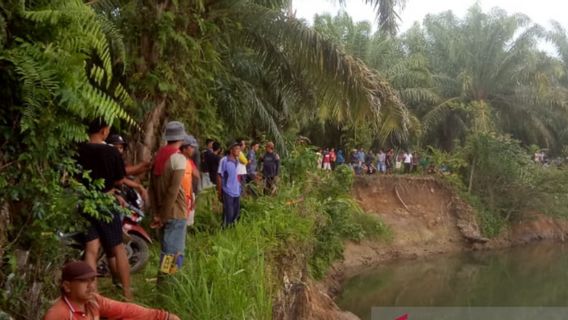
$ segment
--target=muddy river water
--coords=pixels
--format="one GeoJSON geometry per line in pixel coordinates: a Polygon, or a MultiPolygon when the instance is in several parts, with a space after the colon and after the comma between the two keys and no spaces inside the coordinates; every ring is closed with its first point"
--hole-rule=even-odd
{"type": "Polygon", "coordinates": [[[481,306],[497,307],[502,306],[522,306],[526,307],[545,306],[568,307],[568,245],[542,243],[502,251],[480,252],[472,252],[453,255],[434,256],[426,259],[399,261],[368,270],[346,281],[337,302],[340,307],[357,315],[362,319],[371,319],[371,308],[380,306],[428,307],[481,306]]]}

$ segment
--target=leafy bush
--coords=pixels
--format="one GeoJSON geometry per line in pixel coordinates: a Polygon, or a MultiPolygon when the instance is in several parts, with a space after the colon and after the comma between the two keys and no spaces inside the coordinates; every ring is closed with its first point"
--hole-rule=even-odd
{"type": "Polygon", "coordinates": [[[113,76],[113,58],[103,26],[92,8],[77,0],[24,2],[11,0],[0,3],[0,34],[4,35],[0,44],[0,95],[3,99],[0,114],[0,214],[2,227],[0,231],[0,287],[9,289],[0,296],[0,308],[9,311],[19,318],[35,318],[45,306],[46,298],[57,292],[52,280],[63,259],[54,231],[60,229],[79,228],[75,209],[79,197],[84,207],[93,212],[97,204],[109,200],[96,191],[86,189],[72,180],[78,173],[73,160],[75,143],[87,140],[84,122],[95,117],[104,117],[109,123],[116,118],[133,123],[122,107],[132,103],[125,90],[113,76]],[[17,263],[17,252],[23,252],[26,258],[17,263]]]}
{"type": "Polygon", "coordinates": [[[458,152],[468,164],[462,172],[462,190],[468,189],[469,193],[465,196],[476,208],[479,213],[482,229],[486,235],[492,236],[497,235],[506,224],[519,219],[525,213],[533,211],[561,215],[567,215],[568,198],[567,193],[568,173],[564,170],[553,168],[545,168],[535,165],[526,149],[523,149],[519,142],[508,137],[494,133],[476,133],[469,136],[464,147],[458,152]]]}

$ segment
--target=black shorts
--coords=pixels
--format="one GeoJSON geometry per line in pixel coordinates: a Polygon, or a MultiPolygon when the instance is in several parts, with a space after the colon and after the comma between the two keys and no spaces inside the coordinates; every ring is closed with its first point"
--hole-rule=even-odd
{"type": "Polygon", "coordinates": [[[85,235],[85,241],[88,242],[98,238],[107,257],[109,258],[114,256],[112,249],[121,244],[123,240],[122,229],[122,222],[119,213],[112,213],[112,220],[108,222],[100,220],[88,215],[85,215],[90,224],[85,235]]]}

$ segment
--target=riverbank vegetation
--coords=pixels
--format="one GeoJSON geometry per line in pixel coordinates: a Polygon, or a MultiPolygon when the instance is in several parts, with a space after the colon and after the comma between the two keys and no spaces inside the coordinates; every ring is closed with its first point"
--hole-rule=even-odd
{"type": "MultiPolygon", "coordinates": [[[[185,264],[172,283],[170,289],[161,293],[155,292],[156,265],[148,266],[143,275],[137,276],[137,298],[150,305],[156,305],[196,319],[271,319],[275,298],[285,283],[284,277],[290,277],[289,281],[293,281],[293,270],[307,269],[307,276],[317,278],[324,274],[331,263],[341,257],[345,240],[361,240],[365,238],[389,239],[388,229],[376,218],[365,214],[349,196],[353,178],[349,169],[344,167],[331,174],[320,176],[307,169],[293,179],[286,171],[279,183],[278,195],[272,196],[246,197],[243,205],[242,218],[234,228],[223,230],[219,228],[220,207],[216,204],[216,196],[210,189],[199,196],[195,227],[188,238],[188,253],[185,264]]],[[[315,165],[314,151],[302,148],[301,152],[294,152],[297,156],[286,159],[285,168],[308,157],[312,158],[311,165],[315,165]]],[[[157,251],[151,260],[158,263],[157,251]]]]}
{"type": "MultiPolygon", "coordinates": [[[[288,1],[233,0],[221,1],[40,0],[34,1],[7,0],[0,3],[0,176],[0,308],[20,319],[35,319],[56,292],[53,277],[66,255],[54,234],[57,229],[76,230],[76,202],[104,201],[97,192],[89,193],[75,181],[74,147],[86,139],[85,122],[100,115],[129,139],[129,161],[148,159],[160,142],[162,124],[168,119],[182,120],[193,135],[223,141],[242,136],[260,140],[273,139],[286,161],[278,195],[245,200],[241,224],[230,230],[219,230],[213,194],[201,194],[195,229],[190,237],[188,262],[164,305],[195,318],[270,318],[274,294],[279,288],[276,266],[292,247],[305,249],[311,277],[321,277],[332,262],[341,256],[343,240],[389,236],[383,224],[363,214],[348,194],[352,176],[343,168],[328,176],[316,174],[314,154],[299,144],[298,135],[306,137],[315,145],[374,148],[387,147],[417,150],[437,165],[450,168],[446,176],[479,210],[485,233],[492,236],[529,210],[565,216],[568,175],[564,169],[537,167],[528,153],[545,148],[551,157],[566,157],[568,110],[568,43],[566,31],[556,22],[550,30],[537,25],[521,14],[510,15],[498,9],[485,13],[476,5],[461,19],[449,12],[430,16],[400,35],[396,31],[396,10],[403,1],[365,1],[376,6],[380,27],[375,32],[370,23],[355,23],[343,12],[338,17],[316,16],[313,27],[295,18],[288,1]],[[540,49],[542,41],[554,45],[557,56],[540,49]]],[[[149,265],[139,286],[144,287],[142,301],[153,305],[158,297],[143,285],[155,268],[149,265]]]]}

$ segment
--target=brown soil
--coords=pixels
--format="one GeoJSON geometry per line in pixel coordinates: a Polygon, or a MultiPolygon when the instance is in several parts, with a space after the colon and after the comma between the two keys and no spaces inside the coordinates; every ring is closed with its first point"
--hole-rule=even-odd
{"type": "Polygon", "coordinates": [[[353,314],[341,311],[335,304],[332,299],[340,290],[343,280],[376,265],[395,259],[415,259],[431,255],[471,250],[487,250],[514,246],[541,240],[564,241],[568,236],[568,221],[551,218],[538,213],[528,214],[526,218],[502,233],[499,237],[489,240],[481,235],[474,210],[457,195],[455,191],[442,181],[432,177],[382,176],[358,178],[354,186],[353,194],[364,210],[379,217],[391,229],[392,235],[390,241],[363,241],[358,243],[350,242],[345,245],[344,258],[333,266],[324,280],[316,284],[304,279],[295,282],[290,286],[285,305],[286,312],[280,314],[276,319],[358,319],[353,314]]]}
{"type": "Polygon", "coordinates": [[[379,177],[368,177],[358,180],[354,187],[354,196],[366,212],[378,215],[392,231],[392,240],[388,242],[363,241],[362,243],[348,243],[345,248],[343,266],[345,270],[395,259],[406,258],[416,258],[428,255],[460,251],[466,248],[471,248],[474,243],[483,243],[488,241],[482,237],[472,208],[460,199],[451,188],[447,187],[444,183],[431,177],[416,177],[383,176],[379,177]]]}

